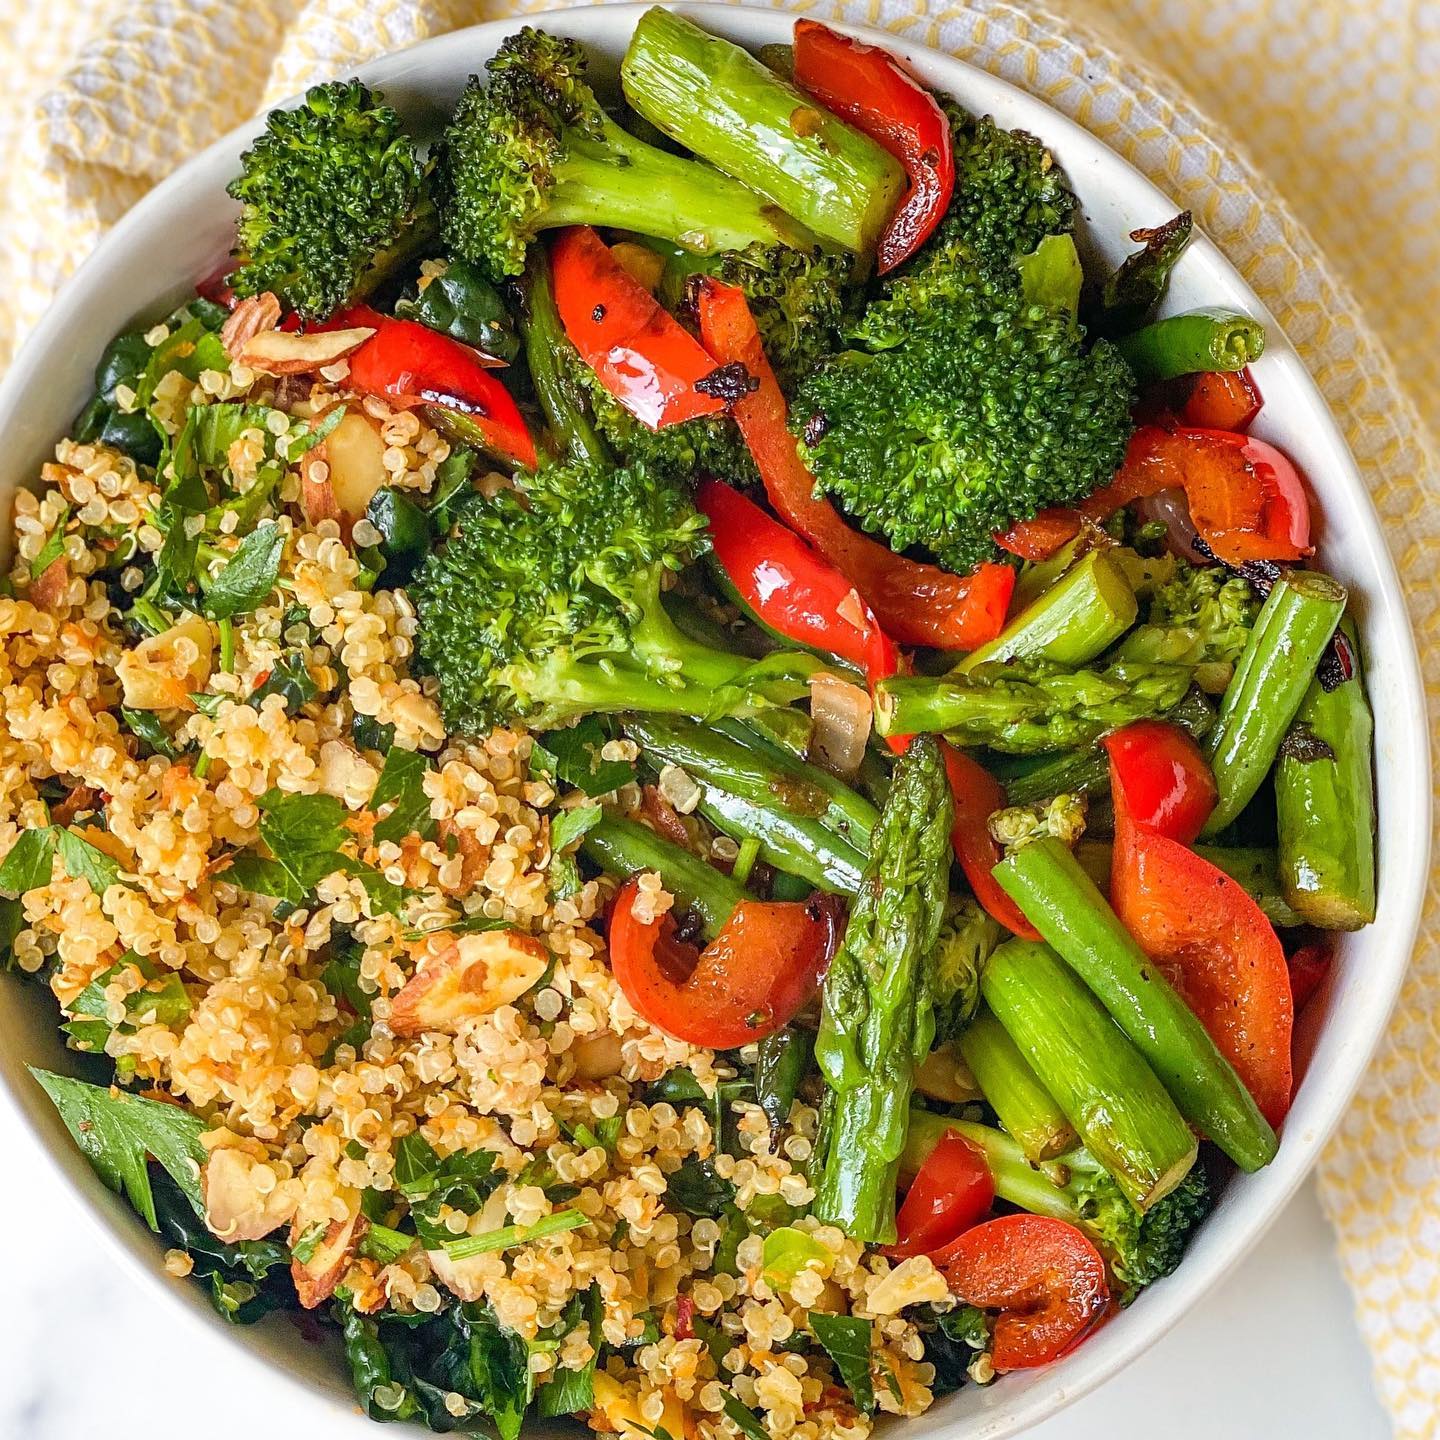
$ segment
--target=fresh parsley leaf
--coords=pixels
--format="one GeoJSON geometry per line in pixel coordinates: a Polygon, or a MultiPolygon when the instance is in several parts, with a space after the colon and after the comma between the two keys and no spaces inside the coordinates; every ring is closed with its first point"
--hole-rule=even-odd
{"type": "Polygon", "coordinates": [[[44,826],[25,831],[19,836],[0,867],[0,889],[13,897],[48,884],[51,878],[56,847],[56,826],[44,826]]]}
{"type": "Polygon", "coordinates": [[[154,712],[145,710],[137,710],[121,707],[120,714],[125,725],[131,732],[148,745],[152,752],[168,759],[175,760],[180,752],[167,730],[154,712]]]}
{"type": "Polygon", "coordinates": [[[323,1221],[310,1226],[291,1247],[291,1256],[302,1265],[306,1264],[312,1259],[322,1240],[328,1227],[323,1221]]]}
{"type": "Polygon", "coordinates": [[[336,404],[324,417],[317,426],[289,436],[285,445],[285,456],[292,464],[309,450],[323,441],[337,428],[348,412],[344,404],[336,404]]]}
{"type": "Polygon", "coordinates": [[[189,533],[183,517],[171,510],[167,519],[162,517],[162,526],[165,530],[165,539],[157,556],[155,575],[145,595],[182,594],[194,579],[198,555],[199,537],[189,533]]]}
{"type": "Polygon", "coordinates": [[[36,580],[64,553],[65,535],[65,527],[70,517],[70,507],[66,504],[57,520],[55,529],[42,548],[30,563],[31,580],[36,580]]]}
{"type": "Polygon", "coordinates": [[[275,663],[266,678],[250,695],[248,703],[257,708],[268,695],[277,694],[283,697],[287,712],[294,713],[319,694],[318,687],[310,675],[304,655],[297,651],[284,653],[275,663]]]}
{"type": "Polygon", "coordinates": [[[872,1326],[870,1321],[856,1317],[812,1311],[808,1313],[810,1327],[832,1360],[841,1379],[850,1391],[857,1407],[866,1414],[874,1413],[875,1401],[870,1365],[872,1326]]]}
{"type": "Polygon", "coordinates": [[[306,894],[287,868],[278,861],[266,858],[251,852],[242,852],[235,855],[229,868],[218,877],[250,893],[275,898],[291,905],[299,905],[304,899],[306,894]]]}
{"type": "Polygon", "coordinates": [[[0,968],[10,968],[13,956],[13,947],[16,936],[24,926],[23,906],[18,898],[0,900],[0,968]]]}
{"type": "Polygon", "coordinates": [[[147,1155],[151,1156],[169,1173],[199,1215],[205,1213],[199,1175],[207,1154],[199,1139],[206,1127],[199,1117],[181,1107],[90,1084],[30,1067],[30,1073],[47,1093],[82,1152],[108,1186],[125,1194],[153,1231],[159,1229],[147,1169],[147,1155]]]}
{"type": "Polygon", "coordinates": [[[286,541],[286,535],[276,523],[270,522],[259,526],[245,538],[216,578],[207,585],[204,598],[205,613],[213,620],[251,612],[263,604],[274,590],[286,541]]]}
{"type": "Polygon", "coordinates": [[[306,795],[286,793],[273,789],[260,796],[259,805],[263,812],[260,824],[261,837],[279,861],[289,867],[314,854],[333,855],[350,838],[344,824],[348,812],[342,801],[335,797],[323,794],[306,795]]]}
{"type": "Polygon", "coordinates": [[[101,897],[109,886],[120,883],[121,868],[118,862],[73,830],[57,826],[55,839],[61,859],[68,876],[86,879],[97,898],[101,897]]]}
{"type": "Polygon", "coordinates": [[[724,1412],[750,1440],[769,1440],[768,1433],[755,1414],[732,1393],[727,1391],[722,1398],[724,1412]]]}
{"type": "Polygon", "coordinates": [[[592,796],[606,794],[635,779],[635,767],[630,761],[602,759],[601,751],[609,737],[599,717],[588,716],[572,727],[546,732],[543,744],[534,742],[531,759],[532,768],[545,773],[592,796]]]}
{"type": "Polygon", "coordinates": [[[550,840],[552,853],[558,853],[577,843],[584,835],[600,821],[603,813],[600,806],[595,804],[586,804],[560,811],[551,822],[550,840]]]}
{"type": "Polygon", "coordinates": [[[417,1130],[402,1137],[396,1147],[393,1176],[396,1186],[408,1199],[417,1200],[425,1198],[433,1188],[440,1169],[440,1158],[428,1140],[417,1130]]]}
{"type": "Polygon", "coordinates": [[[551,1418],[588,1412],[594,1404],[594,1377],[602,1344],[601,1326],[604,1304],[598,1286],[592,1284],[585,1297],[592,1356],[581,1369],[557,1369],[551,1378],[539,1387],[536,1394],[536,1412],[540,1417],[551,1418]]]}
{"type": "Polygon", "coordinates": [[[377,822],[372,835],[376,843],[391,841],[398,843],[413,833],[428,839],[434,835],[436,826],[430,816],[430,801],[425,793],[423,782],[429,767],[426,758],[419,752],[393,747],[387,755],[369,806],[373,812],[388,804],[393,806],[389,814],[377,822]]]}
{"type": "Polygon", "coordinates": [[[453,520],[456,502],[469,487],[476,458],[475,452],[466,448],[456,448],[437,468],[433,500],[428,511],[435,534],[442,536],[447,532],[453,520]]]}

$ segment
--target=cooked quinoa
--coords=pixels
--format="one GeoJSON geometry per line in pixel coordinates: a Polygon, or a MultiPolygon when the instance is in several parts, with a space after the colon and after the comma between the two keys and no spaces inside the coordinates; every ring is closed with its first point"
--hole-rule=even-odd
{"type": "MultiPolygon", "coordinates": [[[[50,879],[22,893],[12,962],[49,987],[79,1049],[98,1023],[119,1084],[203,1115],[205,1222],[221,1241],[346,1235],[344,1252],[305,1303],[347,1296],[358,1313],[432,1314],[458,1302],[479,1302],[524,1343],[536,1382],[593,1361],[592,1331],[576,1302],[595,1293],[605,1354],[588,1420],[597,1431],[666,1429],[675,1440],[739,1435],[725,1399],[733,1395],[776,1437],[864,1436],[870,1429],[820,1347],[792,1348],[814,1309],[872,1319],[878,1409],[913,1416],[929,1406],[934,1375],[909,1306],[948,1303],[945,1282],[926,1258],[895,1263],[806,1215],[817,1110],[800,1102],[775,1133],[757,1104],[721,1089],[737,1072],[714,1053],[675,1040],[638,1017],[611,973],[597,922],[615,882],[591,878],[561,900],[550,883],[556,788],[531,762],[531,737],[502,728],[475,742],[447,738],[432,681],[413,668],[417,619],[405,590],[360,583],[374,526],[306,519],[302,487],[316,478],[314,455],[296,456],[258,513],[285,537],[276,586],[262,604],[221,627],[193,615],[148,638],[122,617],[166,539],[156,522],[164,479],[106,444],[65,441],[15,506],[11,586],[0,602],[0,855],[27,830],[65,823],[119,869],[102,890],[57,854],[50,879]],[[394,1231],[409,1207],[396,1179],[398,1147],[418,1133],[440,1158],[488,1150],[502,1179],[474,1213],[442,1205],[436,1222],[457,1239],[578,1210],[583,1224],[509,1248],[458,1260],[417,1240],[385,1264],[359,1245],[377,1215],[394,1231]],[[298,905],[242,890],[228,870],[260,837],[262,796],[330,796],[344,807],[345,856],[405,890],[397,914],[376,907],[362,878],[337,867],[298,905]],[[513,990],[496,964],[469,997],[397,1022],[397,997],[493,936],[514,932],[541,942],[543,974],[513,990]],[[421,752],[430,832],[375,841],[372,796],[392,750],[421,752]],[[666,1194],[670,1178],[688,1161],[704,1161],[755,1223],[693,1215],[666,1194]],[[820,1247],[785,1284],[766,1283],[762,1236],[781,1215],[820,1247]],[[284,664],[308,676],[310,699],[254,694],[284,664]],[[654,1099],[655,1081],[688,1070],[706,1103],[654,1099]],[[369,1008],[368,1025],[327,977],[340,955],[369,1008]],[[719,1150],[710,1101],[718,1092],[732,1144],[719,1150]],[[158,723],[161,749],[134,733],[137,711],[158,723]]],[[[349,393],[344,360],[299,383],[244,367],[171,370],[155,385],[153,411],[174,438],[195,408],[242,401],[267,417],[227,447],[228,477],[241,496],[270,456],[342,403],[376,429],[387,484],[427,497],[451,448],[419,414],[349,393]]],[[[206,566],[217,574],[240,544],[225,518],[206,566]]],[[[166,1250],[165,1271],[182,1283],[195,1263],[184,1247],[166,1250]]],[[[651,915],[671,904],[653,875],[642,883],[651,915]]],[[[634,812],[642,798],[632,783],[615,800],[634,812]]],[[[634,745],[611,741],[605,759],[634,757],[634,745]]],[[[170,332],[160,325],[144,337],[159,348],[170,332]]]]}

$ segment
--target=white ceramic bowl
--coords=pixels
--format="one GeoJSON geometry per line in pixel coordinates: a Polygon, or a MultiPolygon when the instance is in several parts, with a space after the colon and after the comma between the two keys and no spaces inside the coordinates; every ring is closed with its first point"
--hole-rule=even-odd
{"type": "MultiPolygon", "coordinates": [[[[1284,445],[1311,480],[1324,520],[1320,564],[1353,587],[1375,713],[1381,862],[1378,925],[1341,941],[1332,980],[1305,1015],[1298,1042],[1302,1080],[1273,1165],[1230,1184],[1181,1266],[1064,1361],[1038,1372],[1011,1375],[989,1388],[967,1387],[904,1428],[916,1440],[945,1432],[961,1440],[1009,1436],[1052,1414],[1120,1369],[1165,1332],[1253,1245],[1303,1179],[1348,1103],[1390,1013],[1415,935],[1428,865],[1430,814],[1426,721],[1416,657],[1396,573],[1355,465],[1313,382],[1271,319],[1270,344],[1255,372],[1267,402],[1256,433],[1284,445]]],[[[223,192],[257,123],[237,131],[183,166],[123,219],[71,281],[24,348],[0,391],[0,496],[28,483],[89,395],[94,361],[113,334],[180,301],[196,279],[213,271],[230,246],[232,209],[223,192]]],[[[180,1286],[162,1275],[159,1246],[126,1205],[96,1179],[23,1066],[66,1066],[49,999],[7,975],[0,990],[0,1071],[10,1098],[73,1186],[90,1199],[112,1249],[196,1319],[238,1339],[235,1361],[334,1397],[336,1424],[357,1436],[373,1432],[356,1411],[338,1355],[294,1343],[295,1331],[282,1321],[237,1332],[216,1317],[197,1286],[180,1286]]],[[[876,32],[869,37],[902,55],[922,78],[974,110],[1041,135],[1058,155],[1083,203],[1086,249],[1111,263],[1128,250],[1127,232],[1171,217],[1174,203],[1086,131],[1025,93],[959,61],[876,32]]],[[[503,20],[448,35],[363,67],[359,73],[417,124],[431,124],[518,21],[503,20]]],[[[1167,305],[1175,311],[1209,303],[1231,305],[1268,319],[1260,303],[1214,245],[1200,235],[1175,273],[1167,305]]],[[[600,76],[614,72],[643,6],[626,4],[555,12],[542,23],[589,44],[600,76]]],[[[708,28],[749,46],[789,41],[791,17],[780,11],[703,4],[678,6],[708,28]]]]}

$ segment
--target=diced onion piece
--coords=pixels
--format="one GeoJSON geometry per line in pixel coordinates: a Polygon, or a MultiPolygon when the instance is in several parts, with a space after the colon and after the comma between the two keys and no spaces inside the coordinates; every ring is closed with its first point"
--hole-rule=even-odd
{"type": "Polygon", "coordinates": [[[1214,563],[1195,547],[1199,534],[1190,514],[1189,505],[1185,492],[1178,488],[1158,492],[1139,501],[1136,508],[1141,518],[1148,522],[1157,522],[1165,526],[1168,547],[1176,554],[1198,564],[1214,563]]]}
{"type": "Polygon", "coordinates": [[[812,752],[822,766],[839,776],[853,775],[861,763],[872,727],[873,709],[870,697],[864,690],[833,675],[821,673],[811,679],[811,713],[814,729],[812,752]]]}
{"type": "Polygon", "coordinates": [[[661,795],[667,800],[677,813],[683,815],[693,813],[702,798],[701,786],[682,767],[668,763],[661,770],[658,777],[657,787],[661,795]]]}

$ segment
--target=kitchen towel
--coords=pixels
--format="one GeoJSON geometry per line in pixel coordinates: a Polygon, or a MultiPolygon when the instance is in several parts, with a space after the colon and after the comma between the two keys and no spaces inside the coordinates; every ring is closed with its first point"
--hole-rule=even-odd
{"type": "MultiPolygon", "coordinates": [[[[875,25],[946,50],[1026,88],[1099,135],[1196,216],[1284,326],[1340,420],[1384,522],[1405,583],[1424,662],[1433,736],[1440,732],[1440,473],[1424,423],[1440,424],[1440,12],[1433,0],[1211,0],[1071,0],[1063,17],[1032,4],[821,0],[793,8],[875,25]]],[[[0,0],[0,63],[8,84],[0,108],[0,190],[0,368],[67,275],[125,209],[191,153],[267,105],[369,58],[464,24],[552,8],[554,4],[439,0],[0,0]]],[[[1432,885],[1420,942],[1393,1024],[1361,1093],[1322,1162],[1321,1189],[1374,1360],[1379,1389],[1403,1440],[1440,1432],[1440,915],[1432,885]]]]}

